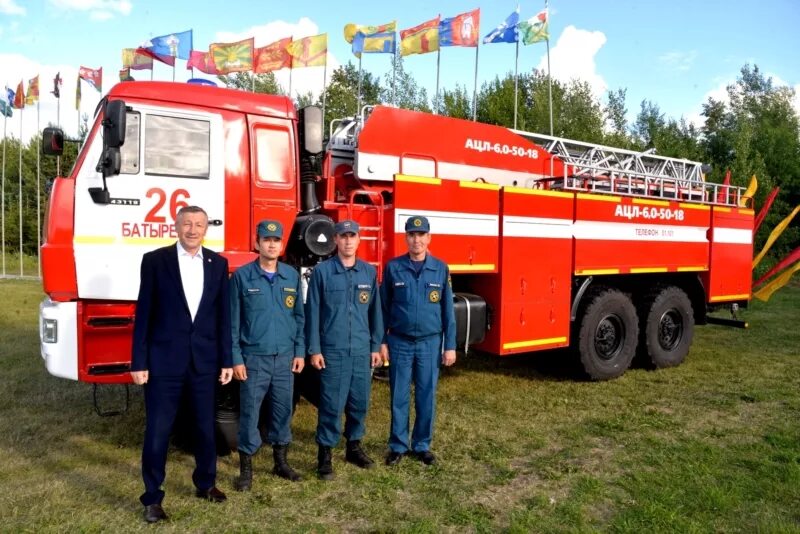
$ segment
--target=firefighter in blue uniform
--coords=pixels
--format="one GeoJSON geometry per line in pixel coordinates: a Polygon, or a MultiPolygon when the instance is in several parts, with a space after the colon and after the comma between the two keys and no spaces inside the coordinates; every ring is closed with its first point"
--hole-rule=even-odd
{"type": "Polygon", "coordinates": [[[282,248],[283,227],[279,221],[264,220],[257,225],[255,246],[260,256],[254,261],[239,268],[232,277],[230,295],[234,377],[240,381],[240,419],[238,445],[240,460],[240,475],[235,487],[240,491],[250,490],[252,485],[252,457],[263,443],[258,428],[260,409],[263,401],[270,403],[267,440],[273,447],[274,468],[273,473],[288,480],[297,481],[301,477],[287,464],[287,448],[292,439],[291,429],[293,374],[301,372],[305,363],[304,314],[299,274],[293,267],[278,261],[282,248]]]}
{"type": "Polygon", "coordinates": [[[391,427],[386,465],[397,465],[408,452],[428,466],[436,462],[436,457],[430,450],[435,414],[436,392],[440,363],[446,366],[454,365],[456,358],[456,332],[452,289],[447,264],[427,253],[431,237],[429,220],[422,216],[412,216],[406,221],[405,228],[408,253],[393,259],[386,265],[381,287],[381,298],[387,334],[381,348],[383,360],[390,360],[391,427]],[[415,420],[410,446],[408,438],[409,426],[410,391],[412,379],[415,387],[415,420]]]}
{"type": "Polygon", "coordinates": [[[309,283],[306,306],[306,335],[310,365],[320,371],[320,393],[316,439],[318,446],[318,477],[330,481],[333,477],[331,450],[340,440],[342,414],[345,414],[346,461],[363,468],[370,468],[375,465],[360,445],[365,432],[365,422],[370,396],[371,368],[381,364],[380,345],[383,334],[382,316],[376,269],[356,256],[360,240],[358,224],[350,219],[335,224],[336,255],[318,264],[314,269],[309,283]]]}

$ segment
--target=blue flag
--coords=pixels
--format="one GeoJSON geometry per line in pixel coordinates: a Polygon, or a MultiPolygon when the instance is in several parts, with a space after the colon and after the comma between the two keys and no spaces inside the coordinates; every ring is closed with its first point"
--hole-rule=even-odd
{"type": "Polygon", "coordinates": [[[13,112],[11,106],[7,104],[8,103],[4,100],[0,99],[0,116],[8,117],[12,117],[13,116],[13,112]]]}
{"type": "Polygon", "coordinates": [[[361,53],[395,53],[396,43],[396,36],[395,32],[390,32],[378,33],[367,35],[359,31],[354,36],[352,44],[352,53],[359,58],[361,53]]]}
{"type": "Polygon", "coordinates": [[[15,91],[14,91],[6,86],[6,90],[7,104],[10,110],[14,107],[15,95],[16,97],[15,91]]]}
{"type": "Polygon", "coordinates": [[[170,34],[153,38],[143,44],[142,48],[146,48],[153,53],[162,56],[169,56],[187,60],[190,58],[192,48],[192,30],[170,34]]]}
{"type": "Polygon", "coordinates": [[[519,21],[519,5],[516,10],[509,15],[503,22],[485,36],[483,40],[484,44],[505,42],[506,43],[514,43],[518,41],[517,25],[519,21]]]}

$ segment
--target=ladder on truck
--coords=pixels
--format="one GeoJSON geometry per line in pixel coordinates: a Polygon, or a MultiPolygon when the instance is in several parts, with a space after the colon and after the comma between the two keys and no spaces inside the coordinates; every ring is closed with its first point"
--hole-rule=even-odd
{"type": "Polygon", "coordinates": [[[512,129],[511,131],[541,146],[564,163],[564,176],[555,176],[551,169],[550,177],[537,180],[538,185],[548,184],[550,188],[634,196],[736,206],[742,205],[744,188],[707,182],[704,176],[704,164],[691,160],[655,155],[655,149],[640,152],[512,129]]]}

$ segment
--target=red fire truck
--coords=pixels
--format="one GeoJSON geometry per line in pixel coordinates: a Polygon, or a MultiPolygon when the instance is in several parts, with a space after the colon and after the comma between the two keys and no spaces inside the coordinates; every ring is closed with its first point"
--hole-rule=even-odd
{"type": "MultiPolygon", "coordinates": [[[[278,219],[291,231],[286,237],[286,259],[307,276],[316,263],[333,253],[333,223],[344,218],[356,219],[362,227],[360,257],[381,269],[388,259],[404,252],[403,224],[412,213],[428,216],[433,234],[432,253],[449,263],[455,295],[459,345],[502,356],[572,345],[591,379],[609,379],[623,374],[638,350],[658,368],[680,364],[689,351],[695,325],[710,322],[709,309],[745,305],[750,298],[753,210],[742,189],[705,182],[701,163],[567,140],[386,106],[365,107],[358,116],[323,123],[322,113],[314,106],[296,110],[289,99],[208,86],[160,82],[133,82],[116,85],[102,102],[71,174],[54,180],[48,208],[42,252],[44,299],[40,315],[42,357],[50,374],[91,383],[128,383],[133,318],[142,253],[175,241],[175,212],[187,203],[202,206],[211,218],[205,245],[227,256],[232,270],[254,259],[254,226],[264,218],[278,219]]],[[[55,154],[64,138],[60,131],[47,129],[44,145],[55,154]]]]}

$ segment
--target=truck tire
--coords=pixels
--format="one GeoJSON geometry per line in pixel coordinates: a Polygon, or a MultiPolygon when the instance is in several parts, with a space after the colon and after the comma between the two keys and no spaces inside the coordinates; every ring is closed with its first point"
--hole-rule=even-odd
{"type": "Polygon", "coordinates": [[[644,302],[640,312],[640,348],[645,358],[656,368],[663,368],[676,366],[683,362],[689,351],[692,341],[695,322],[692,305],[686,293],[680,288],[673,286],[668,286],[652,293],[644,302]]]}
{"type": "Polygon", "coordinates": [[[581,317],[577,338],[579,354],[584,370],[592,380],[608,380],[622,375],[629,367],[636,352],[639,334],[638,320],[635,308],[630,298],[619,290],[607,288],[601,288],[587,296],[587,304],[581,317]]]}

